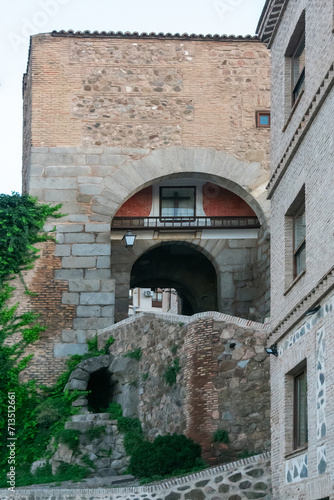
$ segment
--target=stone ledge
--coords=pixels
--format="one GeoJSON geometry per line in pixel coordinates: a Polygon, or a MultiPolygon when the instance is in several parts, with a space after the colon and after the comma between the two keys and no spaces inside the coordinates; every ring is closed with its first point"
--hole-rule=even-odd
{"type": "Polygon", "coordinates": [[[198,313],[192,316],[185,316],[166,313],[159,313],[143,312],[131,317],[125,319],[106,328],[98,330],[97,334],[101,335],[105,333],[110,332],[122,326],[132,323],[138,319],[146,317],[150,319],[159,319],[176,323],[183,323],[188,325],[200,319],[212,318],[217,321],[223,321],[232,323],[242,327],[260,330],[270,333],[270,324],[268,323],[264,324],[245,319],[232,316],[226,314],[213,311],[207,311],[209,312],[198,313]]]}

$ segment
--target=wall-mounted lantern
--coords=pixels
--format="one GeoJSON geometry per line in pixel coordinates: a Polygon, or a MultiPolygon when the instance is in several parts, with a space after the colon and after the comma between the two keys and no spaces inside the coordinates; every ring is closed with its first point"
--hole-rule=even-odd
{"type": "Polygon", "coordinates": [[[275,356],[279,356],[278,355],[277,345],[275,344],[274,344],[269,347],[270,348],[265,348],[265,352],[266,350],[267,354],[271,354],[275,356]]]}
{"type": "Polygon", "coordinates": [[[123,236],[122,240],[125,246],[125,247],[130,248],[134,247],[133,246],[137,235],[133,234],[132,233],[129,229],[127,232],[128,233],[123,236]]]}

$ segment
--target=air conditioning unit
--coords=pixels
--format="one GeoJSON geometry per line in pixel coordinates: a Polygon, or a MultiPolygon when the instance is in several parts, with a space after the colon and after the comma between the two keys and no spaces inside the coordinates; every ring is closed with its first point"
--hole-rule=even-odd
{"type": "Polygon", "coordinates": [[[153,291],[147,290],[145,291],[144,292],[144,296],[147,297],[153,297],[153,291]]]}

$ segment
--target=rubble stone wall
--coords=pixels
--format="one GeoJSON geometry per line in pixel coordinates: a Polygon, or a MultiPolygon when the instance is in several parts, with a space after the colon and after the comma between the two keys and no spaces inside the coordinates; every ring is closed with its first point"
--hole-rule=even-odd
{"type": "Polygon", "coordinates": [[[264,325],[217,313],[202,313],[190,317],[165,314],[142,313],[135,317],[121,322],[100,332],[98,341],[101,347],[110,336],[116,338],[110,349],[112,356],[119,357],[140,348],[143,354],[138,364],[138,385],[139,415],[145,434],[153,439],[159,434],[182,432],[201,444],[205,458],[212,463],[230,459],[243,452],[262,452],[270,449],[269,392],[269,361],[264,349],[268,330],[264,325]],[[226,429],[230,438],[229,446],[213,442],[213,434],[218,429],[226,429]],[[176,375],[176,383],[171,386],[167,384],[165,376],[166,370],[175,365],[175,360],[181,368],[176,375]]]}
{"type": "MultiPolygon", "coordinates": [[[[78,489],[64,490],[52,487],[52,491],[41,488],[34,490],[21,488],[17,489],[15,496],[16,500],[51,500],[55,498],[59,500],[65,500],[69,498],[73,500],[176,500],[246,500],[253,499],[272,500],[270,474],[270,453],[263,454],[175,479],[171,479],[151,486],[106,489],[78,489]]],[[[1,490],[0,499],[5,500],[11,498],[8,493],[1,490]]]]}

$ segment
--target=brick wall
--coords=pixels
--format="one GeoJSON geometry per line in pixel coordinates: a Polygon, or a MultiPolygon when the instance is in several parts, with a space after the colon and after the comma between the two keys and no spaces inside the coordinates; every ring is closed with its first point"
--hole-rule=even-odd
{"type": "Polygon", "coordinates": [[[16,297],[20,295],[20,303],[17,313],[33,311],[39,314],[39,322],[48,328],[40,334],[40,340],[27,348],[25,353],[34,355],[28,366],[21,375],[22,380],[26,381],[32,378],[43,384],[51,385],[64,370],[64,358],[54,358],[54,344],[61,341],[62,329],[72,329],[75,316],[75,305],[63,304],[63,294],[68,292],[68,283],[54,278],[54,271],[61,268],[61,258],[54,255],[55,243],[50,242],[37,245],[40,249],[40,257],[36,262],[34,269],[23,273],[24,280],[30,292],[37,295],[24,295],[24,287],[19,278],[12,283],[16,289],[16,297]]]}
{"type": "Polygon", "coordinates": [[[334,411],[329,385],[333,385],[333,370],[328,365],[333,338],[333,277],[334,253],[332,241],[334,229],[332,214],[332,185],[334,180],[333,159],[334,67],[333,4],[332,0],[287,2],[271,47],[272,63],[272,176],[268,186],[272,205],[271,260],[271,310],[272,330],[268,344],[277,343],[279,356],[271,359],[271,398],[273,499],[287,498],[316,500],[320,498],[333,498],[332,466],[333,430],[328,425],[324,436],[318,431],[334,411]],[[289,74],[291,62],[285,56],[287,47],[304,10],[306,19],[305,74],[305,89],[292,110],[288,102],[291,85],[289,74]],[[293,449],[293,400],[294,396],[293,379],[299,364],[307,366],[308,444],[302,449],[293,449]],[[292,246],[293,242],[292,219],[294,209],[302,191],[305,191],[306,244],[306,270],[294,278],[292,246]],[[305,316],[316,304],[321,306],[319,312],[310,316],[305,316]]]}
{"type": "Polygon", "coordinates": [[[115,217],[128,216],[148,217],[150,215],[152,206],[152,186],[149,186],[133,196],[122,205],[120,209],[116,212],[115,217]]]}
{"type": "Polygon", "coordinates": [[[211,216],[255,216],[254,212],[245,201],[230,191],[211,183],[206,183],[203,187],[203,208],[206,215],[211,216]]]}
{"type": "Polygon", "coordinates": [[[32,122],[32,146],[48,147],[73,145],[155,148],[176,145],[219,148],[237,154],[242,159],[249,162],[260,161],[267,168],[268,131],[255,128],[255,109],[269,109],[269,60],[267,51],[263,45],[256,41],[205,41],[169,39],[139,39],[135,40],[91,37],[87,39],[45,34],[32,36],[30,62],[33,78],[32,108],[34,118],[32,122]]]}

